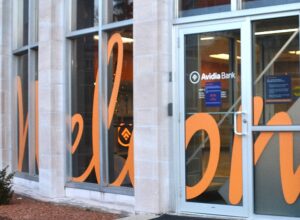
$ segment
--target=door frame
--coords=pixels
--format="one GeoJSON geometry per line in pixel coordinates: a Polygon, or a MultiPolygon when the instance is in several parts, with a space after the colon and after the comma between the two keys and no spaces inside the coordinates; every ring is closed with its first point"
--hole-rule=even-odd
{"type": "MultiPolygon", "coordinates": [[[[226,18],[222,20],[200,21],[197,19],[185,22],[175,22],[172,31],[172,45],[173,54],[172,58],[173,80],[173,85],[172,89],[173,95],[173,132],[174,136],[173,141],[175,147],[172,150],[172,157],[175,161],[172,166],[174,184],[172,186],[173,197],[172,195],[174,209],[177,213],[186,214],[191,214],[209,216],[226,216],[250,219],[290,219],[292,220],[300,218],[265,215],[254,214],[254,197],[253,158],[253,132],[258,131],[270,130],[277,129],[265,126],[266,127],[253,126],[252,109],[253,109],[252,94],[252,21],[282,17],[293,16],[298,16],[300,20],[300,10],[296,10],[253,15],[241,14],[241,17],[230,18],[226,18]],[[245,117],[248,123],[242,127],[244,132],[246,128],[247,133],[243,141],[243,172],[248,174],[243,176],[243,193],[244,209],[236,214],[233,208],[230,213],[221,211],[217,212],[204,212],[200,210],[207,210],[205,206],[196,207],[191,207],[187,204],[183,204],[183,198],[185,198],[185,191],[182,186],[182,183],[185,179],[184,160],[180,159],[184,153],[184,140],[185,136],[184,117],[184,103],[181,102],[184,100],[184,83],[181,76],[184,70],[183,49],[184,41],[182,35],[190,33],[200,33],[221,30],[240,29],[241,33],[241,47],[242,67],[241,71],[244,75],[241,86],[243,88],[242,93],[242,104],[247,113],[245,117]]],[[[300,126],[294,126],[288,130],[300,130],[300,126]]],[[[282,132],[286,129],[282,128],[282,132]]]]}
{"type": "MultiPolygon", "coordinates": [[[[250,187],[249,175],[243,175],[243,206],[238,206],[222,205],[185,202],[185,157],[184,159],[185,152],[184,146],[185,136],[185,123],[184,88],[184,36],[190,34],[203,33],[217,31],[240,30],[241,41],[245,42],[249,38],[248,34],[251,34],[250,29],[247,24],[246,20],[240,20],[238,21],[222,23],[212,25],[210,24],[202,24],[196,27],[182,27],[178,28],[178,62],[177,60],[179,72],[177,78],[179,85],[179,117],[179,133],[182,135],[179,135],[179,153],[180,157],[176,157],[179,159],[179,173],[180,178],[179,185],[180,194],[178,200],[179,212],[194,213],[198,213],[198,210],[205,210],[205,213],[200,213],[203,214],[220,215],[240,217],[247,217],[249,212],[249,200],[248,198],[250,194],[247,192],[250,187]]],[[[249,110],[250,104],[243,100],[252,100],[246,95],[249,95],[251,88],[247,82],[251,81],[251,74],[250,74],[246,74],[246,70],[249,73],[249,62],[246,61],[252,57],[246,58],[247,54],[250,54],[247,48],[251,51],[251,47],[245,45],[251,44],[250,39],[248,43],[241,45],[241,57],[243,57],[241,61],[241,87],[242,88],[241,94],[243,110],[246,114],[243,116],[245,120],[250,121],[249,118],[251,111],[249,110]]],[[[243,124],[242,128],[246,135],[242,136],[243,154],[243,173],[246,174],[249,172],[249,153],[245,150],[251,148],[247,147],[249,143],[248,139],[249,133],[247,124],[243,124]]]]}

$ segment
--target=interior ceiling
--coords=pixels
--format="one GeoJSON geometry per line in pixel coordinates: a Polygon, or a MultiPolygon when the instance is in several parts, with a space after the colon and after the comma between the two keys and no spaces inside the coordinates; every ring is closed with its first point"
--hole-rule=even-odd
{"type": "MultiPolygon", "coordinates": [[[[228,63],[228,60],[224,60],[210,57],[210,55],[215,54],[230,54],[229,41],[227,37],[216,37],[216,38],[212,40],[208,40],[200,41],[200,46],[201,60],[205,62],[216,63],[228,63]]],[[[293,46],[285,50],[277,60],[277,62],[299,62],[299,57],[300,55],[294,54],[289,53],[289,51],[299,51],[299,50],[296,44],[294,48],[293,46]]],[[[240,44],[236,40],[236,44],[237,56],[241,56],[240,53],[240,44]]],[[[274,51],[278,51],[281,49],[277,47],[276,48],[268,47],[267,50],[274,51]]],[[[279,41],[280,45],[284,45],[285,42],[280,42],[279,41]]],[[[259,51],[257,50],[256,52],[258,56],[259,51]]],[[[267,52],[266,50],[265,53],[267,52]]]]}
{"type": "MultiPolygon", "coordinates": [[[[216,37],[215,39],[211,40],[204,40],[200,41],[201,60],[206,62],[217,63],[228,63],[228,60],[224,60],[210,57],[210,55],[215,54],[230,54],[230,48],[229,41],[227,37],[216,37]]],[[[236,42],[238,47],[240,44],[236,42]]],[[[240,56],[239,53],[238,56],[240,56]]]]}

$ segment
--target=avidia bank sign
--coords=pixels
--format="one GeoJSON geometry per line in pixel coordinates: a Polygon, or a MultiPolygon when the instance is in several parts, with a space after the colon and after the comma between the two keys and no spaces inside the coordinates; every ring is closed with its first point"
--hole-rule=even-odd
{"type": "Polygon", "coordinates": [[[201,80],[213,80],[230,79],[235,79],[235,73],[233,72],[229,73],[223,72],[219,73],[213,72],[215,73],[202,73],[201,76],[201,80]]]}

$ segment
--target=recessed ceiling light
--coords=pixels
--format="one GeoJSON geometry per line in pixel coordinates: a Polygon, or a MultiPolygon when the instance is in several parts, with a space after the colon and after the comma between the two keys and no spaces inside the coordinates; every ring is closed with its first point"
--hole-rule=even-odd
{"type": "Polygon", "coordinates": [[[291,54],[300,55],[300,51],[299,50],[297,51],[290,51],[287,53],[291,54]]]}
{"type": "Polygon", "coordinates": [[[122,37],[122,42],[125,43],[133,43],[134,41],[132,38],[122,37]]]}
{"type": "Polygon", "coordinates": [[[200,39],[201,41],[212,40],[216,38],[214,37],[201,37],[200,39]]]}
{"type": "MultiPolygon", "coordinates": [[[[125,43],[133,43],[134,41],[132,38],[122,37],[122,42],[125,43]]],[[[95,40],[99,40],[99,36],[98,35],[94,35],[93,38],[95,40]]]]}
{"type": "MultiPolygon", "coordinates": [[[[209,57],[217,59],[225,60],[229,60],[230,57],[229,54],[222,53],[220,54],[213,54],[209,55],[209,57]]],[[[242,57],[238,56],[235,58],[240,60],[241,58],[242,57]]]]}
{"type": "Polygon", "coordinates": [[[228,60],[229,60],[229,54],[226,54],[222,53],[220,54],[213,54],[209,55],[209,57],[217,59],[228,60]]]}

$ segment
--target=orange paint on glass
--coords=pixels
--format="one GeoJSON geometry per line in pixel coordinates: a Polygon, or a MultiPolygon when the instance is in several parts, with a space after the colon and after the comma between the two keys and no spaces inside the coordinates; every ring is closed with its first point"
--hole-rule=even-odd
{"type": "Polygon", "coordinates": [[[17,77],[17,88],[18,104],[18,108],[19,124],[18,129],[19,127],[19,136],[18,141],[19,139],[19,146],[18,165],[18,171],[21,172],[22,172],[23,163],[25,150],[26,142],[28,135],[28,114],[26,115],[26,119],[24,124],[24,118],[23,99],[22,84],[21,79],[18,75],[17,77]]]}
{"type": "Polygon", "coordinates": [[[126,177],[127,173],[129,173],[129,178],[133,186],[134,184],[134,163],[133,165],[134,157],[134,135],[132,134],[129,145],[128,156],[124,165],[119,175],[116,179],[111,185],[114,186],[121,186],[121,185],[124,181],[126,177]]]}
{"type": "MultiPolygon", "coordinates": [[[[26,116],[25,125],[24,122],[24,113],[23,98],[23,94],[21,78],[17,75],[17,86],[18,108],[18,127],[19,131],[18,142],[19,151],[18,156],[18,171],[22,173],[26,143],[28,136],[28,112],[26,116]]],[[[39,151],[38,134],[39,136],[38,127],[38,122],[39,118],[38,113],[38,81],[35,81],[35,134],[35,156],[36,158],[37,166],[39,166],[39,151]]]]}
{"type": "Polygon", "coordinates": [[[123,64],[123,44],[121,35],[119,33],[115,33],[117,34],[112,35],[108,43],[108,49],[107,60],[108,64],[111,58],[111,54],[113,50],[114,45],[117,44],[118,48],[117,66],[116,68],[114,82],[111,96],[108,108],[108,119],[107,128],[110,128],[113,117],[119,91],[121,80],[123,64]]]}
{"type": "Polygon", "coordinates": [[[74,142],[71,149],[71,153],[74,154],[76,151],[79,145],[80,140],[82,136],[84,127],[83,120],[82,116],[80,114],[76,114],[72,116],[71,122],[72,132],[74,132],[75,126],[78,125],[78,132],[74,142]]]}
{"type": "MultiPolygon", "coordinates": [[[[99,110],[99,75],[97,72],[96,78],[93,103],[92,124],[92,141],[93,155],[88,167],[81,176],[72,178],[73,182],[84,182],[88,177],[91,173],[93,169],[95,170],[97,182],[100,183],[100,141],[99,110]]],[[[119,91],[121,80],[124,54],[123,53],[123,44],[121,35],[119,33],[115,33],[109,40],[108,45],[108,58],[107,62],[109,63],[113,49],[113,48],[117,43],[118,51],[117,64],[112,92],[110,100],[108,107],[108,113],[107,128],[110,128],[113,117],[119,91]]],[[[130,141],[128,152],[128,156],[124,166],[121,171],[119,175],[116,179],[111,185],[116,186],[121,186],[128,172],[129,176],[132,185],[134,184],[133,149],[133,134],[130,141]]],[[[72,132],[76,123],[80,127],[75,141],[72,147],[72,154],[74,154],[79,144],[82,135],[83,129],[83,119],[81,115],[77,114],[72,117],[72,132]]]]}
{"type": "MultiPolygon", "coordinates": [[[[242,165],[242,137],[237,135],[234,135],[234,139],[232,153],[231,167],[229,181],[229,200],[231,204],[236,205],[240,203],[242,199],[243,191],[242,165]]],[[[263,108],[263,101],[261,97],[254,97],[254,125],[257,125],[259,121],[263,108]]],[[[241,130],[241,126],[242,124],[241,119],[241,115],[238,115],[237,122],[238,130],[241,130]]],[[[242,110],[240,106],[239,111],[241,111],[242,110]]]]}
{"type": "MultiPolygon", "coordinates": [[[[111,126],[111,123],[113,118],[118,95],[122,76],[123,61],[124,55],[124,51],[123,47],[122,36],[118,33],[114,33],[116,34],[112,35],[108,43],[108,47],[107,62],[109,63],[113,49],[114,45],[117,44],[118,48],[117,66],[116,68],[114,82],[111,96],[108,108],[108,121],[107,126],[108,130],[111,126]]],[[[121,186],[124,181],[127,174],[128,172],[132,185],[134,185],[134,155],[133,157],[134,149],[134,136],[132,131],[132,135],[130,140],[128,152],[128,156],[124,165],[119,175],[116,179],[111,185],[114,186],[121,186]]]]}
{"type": "MultiPolygon", "coordinates": [[[[194,134],[199,130],[205,130],[208,134],[211,144],[211,151],[208,166],[204,176],[195,186],[192,187],[186,186],[186,198],[191,199],[201,195],[208,187],[211,183],[216,171],[216,167],[219,161],[220,147],[218,147],[220,140],[219,130],[215,121],[212,117],[205,113],[199,113],[192,116],[186,120],[186,147],[194,134]]],[[[283,193],[285,201],[289,204],[295,203],[300,194],[300,167],[298,167],[294,173],[294,153],[293,149],[294,145],[292,132],[279,132],[279,137],[280,173],[283,193]]],[[[231,204],[235,205],[240,203],[243,195],[242,184],[242,141],[241,137],[235,135],[232,154],[232,159],[229,186],[229,200],[231,204]]],[[[254,165],[256,165],[263,153],[268,143],[274,134],[274,132],[262,132],[258,137],[254,145],[254,165]]],[[[275,125],[289,126],[292,125],[292,121],[289,115],[283,111],[274,115],[272,119],[266,124],[270,126],[275,125]]],[[[257,125],[260,119],[263,109],[263,99],[260,97],[254,97],[254,125],[257,125]]],[[[239,131],[241,128],[241,116],[239,116],[237,121],[239,131]]]]}
{"type": "MultiPolygon", "coordinates": [[[[118,127],[117,131],[118,129],[118,144],[122,146],[123,147],[124,147],[128,148],[130,145],[130,143],[126,144],[127,143],[122,143],[124,142],[120,139],[119,135],[120,131],[120,127],[118,127]]],[[[128,137],[131,138],[131,134],[132,135],[128,130],[129,134],[128,132],[128,137]]]]}
{"type": "MultiPolygon", "coordinates": [[[[294,173],[294,153],[293,146],[294,148],[293,139],[293,132],[279,132],[279,151],[280,149],[279,156],[281,181],[282,189],[285,201],[289,204],[295,203],[300,194],[300,165],[294,173]]],[[[257,139],[254,146],[254,164],[257,164],[265,149],[268,143],[274,134],[274,132],[262,132],[257,139]]],[[[271,120],[266,124],[270,126],[279,125],[288,126],[292,125],[292,121],[289,115],[285,112],[281,112],[274,115],[271,120]]]]}
{"type": "Polygon", "coordinates": [[[191,199],[196,197],[201,194],[205,191],[212,181],[216,172],[219,160],[220,152],[220,135],[217,123],[212,116],[206,113],[197,113],[190,117],[186,121],[186,136],[185,147],[187,148],[189,143],[193,136],[196,132],[202,130],[207,132],[210,142],[210,149],[211,147],[210,154],[208,164],[206,171],[204,174],[202,179],[195,185],[191,187],[186,185],[186,198],[191,199]]]}
{"type": "MultiPolygon", "coordinates": [[[[96,85],[94,91],[93,105],[92,122],[92,150],[93,148],[92,158],[89,164],[89,165],[82,175],[78,177],[74,177],[71,179],[75,182],[84,182],[88,177],[91,173],[94,168],[95,170],[97,183],[100,183],[100,142],[99,144],[100,139],[99,134],[100,136],[99,127],[99,101],[98,97],[99,87],[99,74],[97,74],[96,79],[96,85]]],[[[82,116],[75,116],[80,114],[76,114],[76,115],[72,117],[72,125],[76,123],[79,123],[79,129],[83,129],[83,121],[82,116]],[[82,123],[82,127],[81,125],[80,127],[80,123],[82,123]],[[82,118],[82,122],[81,121],[82,118]]],[[[77,148],[77,146],[75,150],[75,144],[79,144],[81,136],[78,140],[78,136],[82,135],[83,134],[79,131],[77,134],[74,145],[72,147],[72,154],[74,154],[77,148]]]]}

